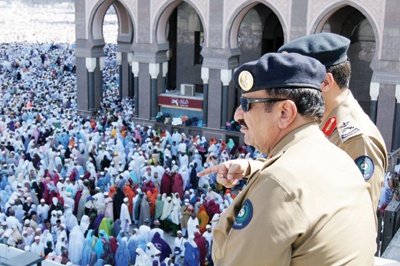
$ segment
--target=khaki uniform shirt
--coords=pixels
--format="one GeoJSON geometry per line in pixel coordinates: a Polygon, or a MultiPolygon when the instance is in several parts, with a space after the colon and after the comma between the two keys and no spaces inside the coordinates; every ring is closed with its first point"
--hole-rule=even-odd
{"type": "Polygon", "coordinates": [[[251,173],[246,187],[235,199],[228,209],[223,212],[214,230],[213,259],[216,265],[260,265],[264,266],[295,265],[373,265],[376,247],[375,238],[375,212],[368,192],[369,184],[365,183],[358,169],[350,158],[342,151],[329,142],[315,124],[307,124],[293,131],[282,139],[271,151],[271,158],[261,161],[250,161],[251,173]]]}
{"type": "Polygon", "coordinates": [[[388,161],[385,143],[378,129],[375,125],[365,113],[349,91],[348,97],[335,108],[327,117],[327,119],[320,124],[320,128],[331,142],[346,152],[354,161],[363,175],[365,181],[371,185],[370,195],[374,206],[377,208],[384,177],[387,169],[388,161]]]}

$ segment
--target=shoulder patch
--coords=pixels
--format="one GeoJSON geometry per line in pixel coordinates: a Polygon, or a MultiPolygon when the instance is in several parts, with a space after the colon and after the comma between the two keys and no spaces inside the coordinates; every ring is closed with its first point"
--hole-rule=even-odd
{"type": "Polygon", "coordinates": [[[361,156],[357,158],[356,157],[355,162],[357,166],[361,172],[365,180],[369,180],[372,176],[374,172],[374,165],[373,161],[370,157],[366,156],[361,156]]]}
{"type": "Polygon", "coordinates": [[[251,201],[248,199],[246,199],[233,224],[232,228],[235,229],[239,230],[245,228],[250,222],[252,218],[253,212],[253,207],[251,201]]]}
{"type": "Polygon", "coordinates": [[[342,144],[343,143],[352,137],[362,134],[362,132],[360,128],[357,125],[356,121],[349,115],[347,115],[343,121],[337,127],[342,144]]]}

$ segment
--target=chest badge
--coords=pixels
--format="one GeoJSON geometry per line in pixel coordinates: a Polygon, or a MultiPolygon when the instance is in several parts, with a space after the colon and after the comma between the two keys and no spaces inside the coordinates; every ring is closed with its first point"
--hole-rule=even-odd
{"type": "Polygon", "coordinates": [[[235,229],[239,230],[245,228],[250,222],[252,218],[253,214],[253,207],[251,201],[248,199],[246,199],[233,224],[232,228],[235,229]]]}

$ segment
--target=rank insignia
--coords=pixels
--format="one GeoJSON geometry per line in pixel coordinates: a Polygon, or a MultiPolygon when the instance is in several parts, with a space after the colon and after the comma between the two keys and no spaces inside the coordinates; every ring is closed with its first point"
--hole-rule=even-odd
{"type": "Polygon", "coordinates": [[[235,220],[232,228],[234,229],[238,229],[239,230],[245,228],[250,222],[252,218],[253,212],[253,207],[251,201],[248,199],[246,199],[244,203],[235,220]]]}
{"type": "Polygon", "coordinates": [[[370,179],[374,172],[374,165],[373,161],[370,157],[366,156],[361,156],[354,160],[357,166],[361,172],[365,180],[366,180],[370,179]]]}
{"type": "Polygon", "coordinates": [[[330,136],[336,127],[337,123],[336,116],[329,118],[325,125],[324,126],[322,130],[323,133],[328,137],[330,136]]]}

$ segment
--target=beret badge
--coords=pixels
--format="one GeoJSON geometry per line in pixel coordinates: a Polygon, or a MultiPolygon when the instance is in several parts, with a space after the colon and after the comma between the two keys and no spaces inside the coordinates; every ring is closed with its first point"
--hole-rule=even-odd
{"type": "Polygon", "coordinates": [[[242,90],[247,91],[248,91],[253,87],[254,83],[254,79],[252,75],[249,71],[243,71],[239,74],[238,81],[238,82],[242,90]]]}

